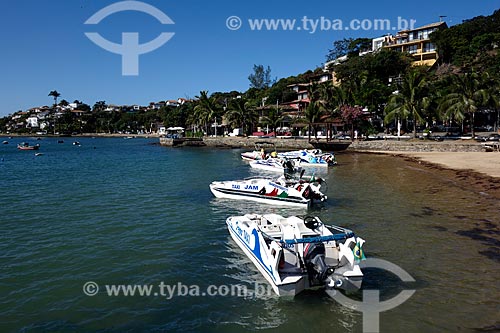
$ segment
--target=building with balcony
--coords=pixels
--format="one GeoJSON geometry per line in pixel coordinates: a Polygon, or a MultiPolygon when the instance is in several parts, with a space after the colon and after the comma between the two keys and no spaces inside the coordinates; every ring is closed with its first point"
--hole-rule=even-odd
{"type": "Polygon", "coordinates": [[[446,22],[438,22],[413,29],[400,31],[394,36],[390,35],[374,39],[373,42],[373,50],[375,51],[382,47],[401,52],[407,52],[413,57],[413,66],[424,65],[432,67],[437,62],[438,54],[435,45],[430,40],[430,34],[438,29],[448,28],[446,22]]]}

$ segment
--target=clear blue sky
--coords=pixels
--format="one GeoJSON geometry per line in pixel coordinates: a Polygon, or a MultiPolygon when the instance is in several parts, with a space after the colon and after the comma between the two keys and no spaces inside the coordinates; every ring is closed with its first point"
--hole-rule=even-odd
{"type": "Polygon", "coordinates": [[[116,13],[105,18],[97,25],[85,25],[84,22],[99,10],[118,1],[100,0],[16,0],[0,2],[0,38],[2,45],[0,56],[0,116],[40,105],[49,105],[53,102],[47,93],[55,89],[61,93],[61,98],[71,102],[76,99],[91,105],[100,100],[115,104],[135,104],[146,105],[150,102],[181,97],[193,98],[200,90],[217,91],[246,90],[249,86],[248,77],[254,64],[270,65],[273,77],[279,78],[295,75],[322,65],[333,41],[350,37],[377,37],[389,32],[368,30],[351,31],[317,31],[313,34],[308,31],[251,31],[247,19],[270,18],[296,19],[298,26],[304,16],[313,19],[327,18],[331,20],[340,19],[347,25],[351,19],[388,19],[395,23],[398,16],[416,20],[416,27],[438,21],[440,15],[446,15],[445,21],[451,26],[478,15],[490,15],[500,4],[497,0],[468,1],[464,0],[421,0],[417,2],[405,2],[400,0],[372,1],[320,1],[316,0],[296,1],[254,0],[250,1],[152,0],[144,1],[165,13],[174,21],[175,25],[163,25],[156,19],[144,13],[132,11],[116,13]],[[122,32],[140,32],[140,44],[154,39],[162,32],[175,32],[174,37],[160,48],[139,57],[139,76],[122,76],[120,55],[108,52],[94,44],[85,36],[84,32],[97,32],[110,41],[120,44],[122,32]],[[240,17],[244,25],[234,32],[226,27],[226,19],[234,15],[240,17]]]}

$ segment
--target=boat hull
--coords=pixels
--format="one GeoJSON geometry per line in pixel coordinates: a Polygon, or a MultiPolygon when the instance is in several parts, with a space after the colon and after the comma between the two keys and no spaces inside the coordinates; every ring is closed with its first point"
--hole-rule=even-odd
{"type": "Polygon", "coordinates": [[[244,216],[234,216],[226,218],[226,224],[232,238],[241,250],[245,253],[265,279],[271,286],[276,294],[282,296],[294,296],[306,289],[319,289],[323,288],[327,291],[333,289],[356,290],[360,288],[363,274],[355,260],[351,244],[355,243],[359,253],[364,240],[356,236],[350,230],[334,226],[325,227],[319,220],[314,220],[321,224],[314,226],[310,225],[311,217],[301,219],[296,217],[284,218],[280,215],[272,214],[262,215],[248,214],[244,216]],[[327,230],[335,230],[335,235],[327,230]]]}
{"type": "Polygon", "coordinates": [[[303,291],[306,287],[305,281],[306,277],[305,275],[295,276],[290,279],[291,283],[276,283],[276,279],[270,271],[268,266],[264,262],[263,258],[261,256],[262,250],[260,247],[261,243],[256,236],[253,250],[243,238],[233,224],[228,221],[226,221],[229,232],[233,240],[251,261],[257,269],[262,275],[272,288],[275,293],[280,296],[284,296],[293,297],[303,291]],[[260,248],[256,252],[256,247],[260,248]]]}
{"type": "Polygon", "coordinates": [[[18,146],[17,148],[20,150],[38,150],[39,148],[39,146],[37,145],[35,146],[18,146]]]}
{"type": "Polygon", "coordinates": [[[273,172],[277,172],[282,174],[286,171],[290,173],[299,172],[303,169],[299,166],[295,166],[294,161],[288,161],[277,159],[268,159],[266,160],[255,160],[250,162],[250,166],[253,168],[273,172]]]}
{"type": "Polygon", "coordinates": [[[268,186],[276,189],[272,192],[267,194],[262,194],[262,189],[266,187],[259,185],[254,185],[253,190],[244,190],[244,186],[237,182],[214,182],[209,185],[209,187],[213,195],[218,198],[223,198],[237,200],[247,200],[266,204],[286,206],[309,208],[312,200],[302,197],[298,191],[295,196],[288,195],[292,190],[287,189],[271,182],[268,182],[268,186]],[[286,196],[282,195],[283,196],[278,195],[278,186],[286,196]],[[274,191],[276,193],[272,195],[274,191]]]}

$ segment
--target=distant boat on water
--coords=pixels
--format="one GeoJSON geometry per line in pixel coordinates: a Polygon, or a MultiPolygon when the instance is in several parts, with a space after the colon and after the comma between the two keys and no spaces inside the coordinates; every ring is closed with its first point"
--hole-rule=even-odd
{"type": "Polygon", "coordinates": [[[27,143],[28,142],[23,142],[19,144],[18,143],[17,148],[20,150],[38,150],[40,147],[40,145],[38,144],[32,146],[27,143]]]}

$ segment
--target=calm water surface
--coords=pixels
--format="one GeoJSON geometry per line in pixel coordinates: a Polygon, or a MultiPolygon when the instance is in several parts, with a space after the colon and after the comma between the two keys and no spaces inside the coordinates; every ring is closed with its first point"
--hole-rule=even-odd
{"type": "MultiPolygon", "coordinates": [[[[247,177],[256,174],[239,157],[240,150],[171,149],[153,145],[157,139],[78,139],[82,146],[73,146],[70,137],[61,144],[50,138],[40,140],[42,156],[35,157],[33,152],[15,150],[15,144],[26,139],[14,138],[0,148],[0,331],[60,331],[190,331],[211,332],[266,331],[297,332],[312,331],[362,332],[362,315],[337,303],[321,291],[307,292],[293,299],[281,299],[273,295],[249,298],[216,296],[144,297],[107,296],[104,286],[108,284],[197,285],[201,287],[243,284],[252,289],[255,281],[265,285],[263,278],[231,240],[224,223],[227,216],[252,212],[273,212],[285,215],[304,214],[304,210],[234,202],[213,198],[208,188],[210,181],[247,177]],[[86,296],[81,288],[88,280],[98,283],[102,288],[95,297],[86,296]]],[[[500,325],[499,306],[500,246],[499,223],[500,203],[472,190],[444,176],[391,157],[359,154],[338,154],[339,165],[322,174],[327,180],[328,202],[310,211],[327,222],[348,227],[367,240],[364,249],[368,256],[388,260],[400,266],[415,278],[415,283],[406,285],[389,273],[375,269],[365,270],[364,289],[381,289],[381,299],[388,299],[405,289],[416,289],[415,293],[405,304],[380,314],[380,332],[472,332],[500,325]]],[[[361,292],[349,297],[361,299],[361,292]]]]}

